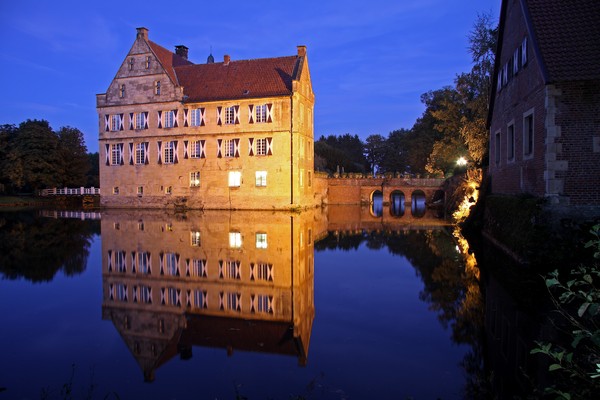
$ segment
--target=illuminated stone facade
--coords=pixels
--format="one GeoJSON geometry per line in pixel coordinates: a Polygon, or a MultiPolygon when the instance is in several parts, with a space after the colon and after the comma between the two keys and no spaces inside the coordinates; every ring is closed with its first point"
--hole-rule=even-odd
{"type": "Polygon", "coordinates": [[[314,314],[314,243],[327,229],[327,218],[318,209],[298,214],[260,212],[241,212],[210,211],[194,213],[166,215],[161,211],[136,211],[115,210],[102,213],[102,262],[103,318],[112,321],[141,367],[147,380],[152,380],[158,367],[178,354],[184,359],[192,356],[192,346],[224,348],[230,355],[235,350],[265,352],[295,356],[302,366],[306,361],[314,314]]]}
{"type": "Polygon", "coordinates": [[[305,46],[298,46],[295,56],[236,61],[225,55],[223,62],[214,63],[210,56],[207,64],[194,64],[187,60],[188,48],[178,45],[174,53],[148,40],[148,29],[138,28],[136,40],[118,70],[106,93],[97,95],[97,109],[99,116],[100,182],[102,190],[101,204],[108,207],[141,208],[183,207],[197,209],[285,209],[314,206],[321,203],[323,195],[314,191],[313,131],[314,99],[305,46]]]}

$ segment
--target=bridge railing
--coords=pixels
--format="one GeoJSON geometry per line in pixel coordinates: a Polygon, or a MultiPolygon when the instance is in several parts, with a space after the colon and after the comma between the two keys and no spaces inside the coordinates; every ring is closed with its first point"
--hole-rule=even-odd
{"type": "Polygon", "coordinates": [[[70,188],[64,187],[66,188],[50,188],[41,190],[39,194],[42,196],[67,195],[100,195],[100,188],[89,187],[89,188],[82,187],[76,188],[70,188]]]}
{"type": "Polygon", "coordinates": [[[79,211],[55,210],[42,210],[40,213],[41,216],[50,218],[59,219],[67,218],[85,220],[101,220],[101,212],[79,211]]]}

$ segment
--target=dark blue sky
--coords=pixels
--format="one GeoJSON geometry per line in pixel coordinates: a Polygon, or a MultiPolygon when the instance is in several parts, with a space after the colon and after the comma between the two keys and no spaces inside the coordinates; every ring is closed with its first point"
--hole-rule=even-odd
{"type": "Polygon", "coordinates": [[[467,35],[478,15],[486,12],[497,18],[500,0],[449,0],[293,1],[205,1],[175,2],[171,1],[105,0],[100,2],[22,0],[0,2],[0,63],[3,75],[3,93],[0,97],[0,124],[17,124],[27,119],[47,119],[54,129],[69,125],[84,131],[88,151],[97,151],[98,118],[95,108],[95,93],[104,93],[135,39],[136,27],[147,26],[151,40],[169,49],[181,43],[189,47],[190,61],[204,63],[211,49],[216,61],[221,61],[224,54],[229,54],[233,60],[294,55],[298,44],[306,45],[316,99],[315,112],[315,136],[349,133],[357,134],[363,139],[374,133],[386,135],[392,130],[411,127],[424,110],[419,98],[422,93],[452,84],[456,74],[470,69],[471,60],[467,50],[467,35]]]}

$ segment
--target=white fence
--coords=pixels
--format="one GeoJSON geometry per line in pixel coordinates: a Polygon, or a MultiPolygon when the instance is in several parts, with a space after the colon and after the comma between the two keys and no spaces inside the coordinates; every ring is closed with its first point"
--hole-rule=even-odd
{"type": "Polygon", "coordinates": [[[39,212],[41,216],[46,217],[58,219],[61,218],[68,218],[84,220],[101,220],[101,212],[74,211],[54,210],[43,210],[39,212]]]}
{"type": "Polygon", "coordinates": [[[88,188],[83,187],[77,188],[68,188],[57,188],[43,189],[40,193],[41,196],[66,195],[100,195],[100,188],[96,188],[92,187],[88,188]]]}

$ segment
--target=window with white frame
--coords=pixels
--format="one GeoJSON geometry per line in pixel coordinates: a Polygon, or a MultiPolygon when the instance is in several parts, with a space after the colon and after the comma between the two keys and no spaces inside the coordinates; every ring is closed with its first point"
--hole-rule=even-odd
{"type": "Polygon", "coordinates": [[[514,124],[512,123],[507,126],[507,160],[509,161],[513,161],[515,156],[514,147],[515,142],[514,131],[514,124]]]}
{"type": "Polygon", "coordinates": [[[255,180],[257,188],[258,187],[266,187],[267,185],[267,171],[256,171],[255,176],[256,176],[256,180],[255,180]]]}
{"type": "Polygon", "coordinates": [[[251,280],[273,281],[273,266],[272,264],[261,262],[263,263],[258,263],[254,266],[251,277],[251,280]]]}
{"type": "Polygon", "coordinates": [[[267,139],[265,138],[257,138],[255,142],[256,151],[256,155],[267,155],[267,139]]]}
{"type": "Polygon", "coordinates": [[[252,296],[254,297],[255,305],[255,311],[261,313],[272,314],[273,312],[273,298],[272,296],[264,295],[258,295],[256,296],[252,296]]]}
{"type": "Polygon", "coordinates": [[[523,125],[523,152],[524,158],[528,158],[532,157],[534,149],[534,116],[533,109],[524,114],[523,125]]]}
{"type": "Polygon", "coordinates": [[[232,279],[239,280],[241,279],[241,275],[240,270],[241,270],[241,266],[240,262],[231,260],[232,261],[226,261],[225,266],[225,277],[228,279],[232,279]]]}
{"type": "Polygon", "coordinates": [[[190,172],[190,187],[200,187],[200,171],[192,171],[194,172],[190,172]]]}
{"type": "Polygon", "coordinates": [[[234,157],[235,157],[236,152],[235,151],[235,147],[236,143],[235,139],[224,139],[223,144],[224,156],[229,158],[234,157]]]}
{"type": "Polygon", "coordinates": [[[140,285],[139,287],[140,297],[140,301],[141,303],[152,304],[152,288],[149,286],[144,285],[140,285]]]}
{"type": "Polygon", "coordinates": [[[164,143],[163,158],[163,163],[166,164],[173,164],[175,159],[176,142],[174,141],[169,141],[164,143]]]}
{"type": "Polygon", "coordinates": [[[230,248],[241,248],[242,244],[242,237],[240,232],[230,232],[229,235],[229,244],[230,248]]]}
{"type": "Polygon", "coordinates": [[[147,275],[151,274],[150,254],[146,252],[137,252],[137,259],[138,267],[137,269],[138,273],[139,273],[147,275]]]}
{"type": "Polygon", "coordinates": [[[141,165],[145,163],[146,159],[146,148],[145,143],[136,143],[135,148],[135,164],[137,165],[141,165]]]}
{"type": "Polygon", "coordinates": [[[197,109],[192,109],[190,112],[190,125],[193,126],[201,126],[202,122],[202,119],[203,109],[199,108],[195,108],[197,109]]]}
{"type": "Polygon", "coordinates": [[[191,141],[189,144],[189,154],[190,158],[201,158],[202,152],[202,142],[199,140],[195,141],[191,141]]]}
{"type": "Polygon", "coordinates": [[[228,186],[231,187],[240,187],[241,185],[241,171],[229,171],[228,180],[228,186]]]}
{"type": "Polygon", "coordinates": [[[125,251],[116,251],[115,254],[115,270],[118,272],[126,272],[126,255],[125,251]]]}
{"type": "Polygon", "coordinates": [[[267,247],[267,233],[256,233],[256,248],[261,249],[266,249],[267,247]]]}
{"type": "Polygon", "coordinates": [[[111,144],[110,147],[111,154],[110,161],[111,165],[119,165],[122,163],[123,157],[123,146],[120,142],[115,144],[111,144]]]}
{"type": "Polygon", "coordinates": [[[170,253],[165,253],[164,258],[164,274],[171,276],[179,276],[180,274],[178,259],[177,253],[168,252],[170,253]]]}
{"type": "Polygon", "coordinates": [[[134,120],[135,118],[134,125],[135,129],[139,130],[140,129],[145,129],[146,125],[146,113],[144,112],[134,113],[134,120]]]}
{"type": "Polygon", "coordinates": [[[259,123],[263,123],[267,121],[267,105],[265,104],[261,104],[263,105],[259,105],[255,106],[255,122],[259,123]]]}
{"type": "Polygon", "coordinates": [[[191,231],[190,234],[191,242],[191,246],[198,247],[200,247],[201,243],[201,236],[199,231],[191,231]]]}
{"type": "Polygon", "coordinates": [[[163,122],[164,120],[163,127],[166,128],[171,128],[175,126],[175,113],[172,109],[168,111],[164,111],[163,114],[163,122]]]}
{"type": "Polygon", "coordinates": [[[202,277],[206,278],[207,276],[207,261],[204,259],[192,259],[190,263],[190,275],[194,277],[202,277]]]}
{"type": "Polygon", "coordinates": [[[116,131],[120,130],[121,124],[121,115],[119,114],[115,114],[110,116],[110,130],[112,131],[116,131]]]}
{"type": "Polygon", "coordinates": [[[232,107],[226,107],[225,110],[225,124],[235,124],[235,106],[230,106],[232,107]]]}
{"type": "Polygon", "coordinates": [[[207,292],[200,289],[195,289],[193,293],[194,305],[195,308],[206,309],[207,307],[207,292]]]}

